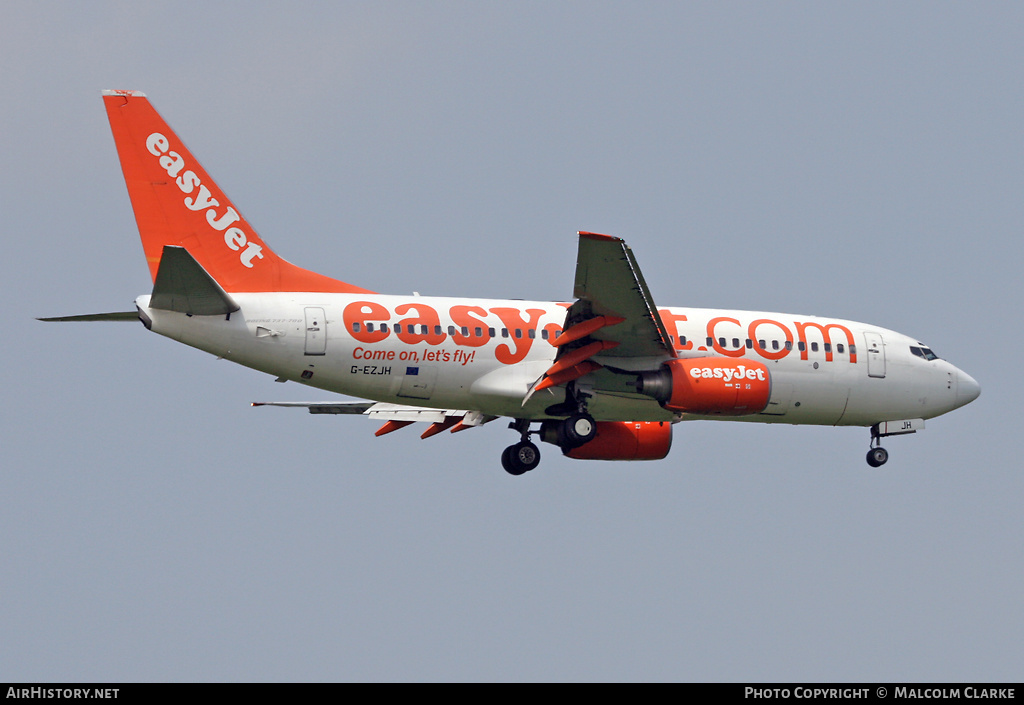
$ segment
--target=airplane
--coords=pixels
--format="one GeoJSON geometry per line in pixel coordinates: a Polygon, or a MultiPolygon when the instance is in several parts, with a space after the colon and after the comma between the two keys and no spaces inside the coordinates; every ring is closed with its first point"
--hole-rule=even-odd
{"type": "Polygon", "coordinates": [[[502,467],[514,476],[537,468],[541,453],[531,437],[556,445],[569,458],[603,460],[660,460],[668,455],[676,422],[702,419],[871,428],[867,464],[877,468],[889,460],[880,438],[919,432],[927,420],[970,403],[980,395],[979,383],[916,339],[878,326],[845,320],[779,313],[657,306],[630,247],[619,237],[580,231],[572,301],[557,302],[381,294],[295,266],[274,254],[140,91],[109,90],[103,98],[153,283],[152,293],[136,298],[134,311],[39,319],[49,321],[141,320],[146,329],[286,381],[363,400],[312,402],[254,402],[253,406],[299,407],[315,414],[359,414],[384,423],[375,433],[380,437],[418,422],[427,424],[421,438],[463,431],[505,417],[520,439],[501,453],[502,467]]]}

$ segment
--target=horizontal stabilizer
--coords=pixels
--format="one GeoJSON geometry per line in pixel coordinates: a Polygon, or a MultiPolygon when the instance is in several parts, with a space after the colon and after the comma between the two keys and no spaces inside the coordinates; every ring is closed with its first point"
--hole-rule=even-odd
{"type": "Polygon", "coordinates": [[[150,304],[152,308],[175,311],[192,315],[223,315],[239,310],[239,306],[190,254],[184,247],[166,245],[163,249],[162,256],[155,280],[150,304]]]}
{"type": "Polygon", "coordinates": [[[137,311],[128,311],[126,312],[118,312],[55,317],[36,318],[38,320],[48,322],[85,322],[108,321],[139,321],[140,317],[137,311]]]}

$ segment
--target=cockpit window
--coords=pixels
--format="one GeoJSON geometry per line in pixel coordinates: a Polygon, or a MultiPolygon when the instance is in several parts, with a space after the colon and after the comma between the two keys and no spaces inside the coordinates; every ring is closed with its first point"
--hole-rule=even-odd
{"type": "Polygon", "coordinates": [[[913,354],[926,360],[933,360],[940,359],[931,349],[926,347],[910,346],[910,349],[913,354]]]}

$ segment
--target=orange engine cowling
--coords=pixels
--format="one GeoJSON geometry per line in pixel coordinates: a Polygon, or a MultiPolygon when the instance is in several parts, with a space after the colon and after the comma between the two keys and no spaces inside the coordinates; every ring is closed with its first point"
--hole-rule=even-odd
{"type": "Polygon", "coordinates": [[[759,413],[767,407],[771,391],[771,374],[763,362],[746,359],[706,357],[670,360],[656,372],[642,373],[638,381],[638,391],[658,400],[664,408],[671,411],[697,414],[739,416],[759,413]]]}
{"type": "Polygon", "coordinates": [[[671,447],[672,435],[672,425],[668,422],[596,422],[596,437],[583,445],[564,452],[566,456],[576,459],[599,460],[659,460],[667,456],[671,447]]]}

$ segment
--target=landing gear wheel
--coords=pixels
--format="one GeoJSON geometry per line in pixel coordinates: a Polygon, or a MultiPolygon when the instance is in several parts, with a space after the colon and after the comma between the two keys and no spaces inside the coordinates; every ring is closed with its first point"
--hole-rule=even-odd
{"type": "Polygon", "coordinates": [[[540,452],[536,445],[528,441],[523,441],[506,448],[502,453],[501,460],[503,468],[510,474],[516,476],[521,475],[537,467],[540,461],[540,452]]]}
{"type": "Polygon", "coordinates": [[[869,450],[867,456],[867,463],[872,467],[879,467],[885,464],[888,459],[888,453],[883,447],[876,447],[869,450]]]}
{"type": "Polygon", "coordinates": [[[564,440],[564,444],[571,449],[579,447],[593,439],[596,434],[596,423],[593,417],[585,413],[572,415],[564,421],[562,427],[562,436],[564,440]]]}

